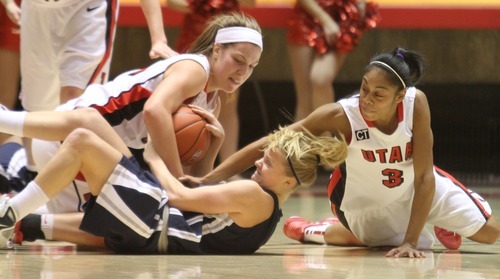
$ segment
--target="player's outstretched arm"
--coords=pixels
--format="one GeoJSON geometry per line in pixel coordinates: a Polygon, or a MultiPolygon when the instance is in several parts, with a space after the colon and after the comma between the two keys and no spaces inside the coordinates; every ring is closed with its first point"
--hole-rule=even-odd
{"type": "Polygon", "coordinates": [[[151,59],[162,58],[167,58],[171,56],[178,54],[168,46],[167,38],[165,34],[162,13],[160,1],[154,0],[141,0],[141,7],[145,16],[147,22],[150,35],[151,39],[151,49],[149,55],[151,59]]]}

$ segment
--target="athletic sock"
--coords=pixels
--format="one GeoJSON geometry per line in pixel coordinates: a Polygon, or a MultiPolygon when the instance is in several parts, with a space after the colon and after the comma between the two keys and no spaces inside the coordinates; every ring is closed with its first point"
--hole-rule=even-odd
{"type": "Polygon", "coordinates": [[[316,225],[311,225],[304,229],[304,236],[303,240],[306,242],[312,242],[324,244],[327,242],[324,239],[325,232],[326,230],[330,225],[331,224],[318,224],[316,225]]]}
{"type": "Polygon", "coordinates": [[[19,220],[23,219],[24,217],[33,212],[43,205],[49,201],[49,199],[43,191],[35,182],[36,181],[31,181],[23,190],[11,199],[11,206],[17,214],[16,215],[16,219],[19,220]]]}
{"type": "Polygon", "coordinates": [[[0,110],[0,132],[8,134],[22,137],[24,136],[23,129],[25,118],[28,112],[24,111],[10,111],[0,110]]]}
{"type": "Polygon", "coordinates": [[[45,236],[43,230],[42,232],[41,223],[41,215],[37,214],[29,214],[21,220],[21,227],[20,229],[22,233],[23,237],[23,241],[30,241],[30,242],[34,241],[38,239],[45,239],[45,236]]]}

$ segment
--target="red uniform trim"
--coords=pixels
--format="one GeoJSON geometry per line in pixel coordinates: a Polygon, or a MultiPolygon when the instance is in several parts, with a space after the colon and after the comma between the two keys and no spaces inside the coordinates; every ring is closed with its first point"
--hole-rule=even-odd
{"type": "Polygon", "coordinates": [[[470,190],[450,174],[442,170],[435,166],[434,167],[435,169],[438,174],[451,180],[454,184],[462,189],[467,195],[476,205],[481,212],[483,216],[487,219],[492,215],[486,210],[485,209],[482,204],[477,198],[473,196],[470,190]]]}
{"type": "MultiPolygon", "coordinates": [[[[116,18],[117,4],[117,0],[107,0],[108,7],[106,12],[107,22],[107,27],[105,40],[106,42],[106,50],[103,57],[100,62],[89,81],[88,85],[93,83],[97,83],[102,84],[107,80],[107,76],[99,76],[103,68],[112,55],[113,46],[117,22],[116,18]]],[[[108,75],[110,73],[103,73],[104,75],[108,75]]]]}

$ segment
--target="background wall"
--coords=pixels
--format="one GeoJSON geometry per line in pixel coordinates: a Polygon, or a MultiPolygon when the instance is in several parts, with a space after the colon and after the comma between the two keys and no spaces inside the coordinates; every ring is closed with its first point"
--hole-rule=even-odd
{"type": "MultiPolygon", "coordinates": [[[[360,44],[348,58],[338,77],[338,82],[357,82],[362,69],[372,56],[385,50],[390,50],[398,45],[420,51],[426,58],[427,73],[424,78],[424,82],[429,83],[455,82],[464,83],[500,83],[500,73],[498,69],[500,61],[500,30],[414,30],[381,29],[370,31],[360,40],[360,44]]],[[[147,65],[151,62],[147,56],[150,46],[149,37],[147,29],[140,27],[120,27],[117,31],[115,47],[112,64],[112,75],[128,69],[147,65]]],[[[280,28],[263,28],[265,49],[259,65],[254,73],[254,77],[260,80],[274,80],[278,81],[291,80],[291,71],[285,44],[285,31],[280,28]]],[[[170,45],[174,45],[178,32],[177,28],[166,28],[170,45]]]]}

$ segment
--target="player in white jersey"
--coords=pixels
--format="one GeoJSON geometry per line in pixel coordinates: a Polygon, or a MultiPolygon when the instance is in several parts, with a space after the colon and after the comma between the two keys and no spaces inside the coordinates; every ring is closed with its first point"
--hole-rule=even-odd
{"type": "MultiPolygon", "coordinates": [[[[35,0],[22,2],[21,17],[21,44],[20,48],[21,56],[21,102],[24,109],[28,111],[43,111],[52,110],[62,103],[80,95],[89,84],[104,84],[108,79],[119,8],[119,0],[35,0]]],[[[161,57],[165,58],[176,54],[167,44],[160,4],[157,0],[141,0],[141,6],[147,21],[151,40],[150,58],[156,58],[161,57]]],[[[29,169],[36,170],[37,163],[32,153],[31,140],[26,138],[22,141],[26,149],[29,169]]]]}
{"type": "MultiPolygon", "coordinates": [[[[374,57],[366,67],[362,80],[359,95],[339,102],[325,105],[317,109],[306,118],[292,125],[293,129],[307,129],[317,135],[327,132],[336,135],[344,134],[349,143],[348,156],[345,163],[335,169],[328,187],[328,192],[332,209],[338,219],[327,219],[317,222],[310,222],[298,217],[290,217],[284,225],[284,233],[292,239],[304,242],[326,243],[335,245],[384,246],[396,246],[385,255],[393,257],[424,257],[423,249],[429,249],[433,242],[433,236],[424,229],[426,222],[435,225],[436,237],[448,248],[459,248],[462,235],[479,243],[494,243],[500,236],[500,226],[492,215],[491,209],[486,201],[465,187],[449,175],[434,166],[432,153],[433,137],[430,124],[430,112],[425,93],[413,87],[421,78],[423,71],[423,59],[418,53],[401,48],[396,48],[392,51],[374,57]]],[[[199,181],[204,183],[227,178],[249,166],[249,160],[258,156],[265,137],[240,151],[199,181]]]]}
{"type": "MultiPolygon", "coordinates": [[[[173,129],[172,114],[183,104],[188,103],[198,105],[210,111],[214,109],[218,101],[217,94],[233,92],[248,78],[259,61],[262,49],[262,36],[258,24],[254,19],[242,14],[220,15],[214,19],[195,44],[194,53],[174,56],[156,63],[147,68],[128,72],[119,76],[113,81],[103,85],[91,85],[82,96],[67,103],[54,112],[22,112],[2,111],[0,126],[14,124],[14,130],[4,126],[0,131],[20,136],[41,138],[52,142],[34,141],[34,147],[38,166],[43,167],[60,145],[56,142],[65,139],[58,131],[62,127],[72,130],[76,127],[99,128],[98,122],[102,115],[115,129],[130,149],[143,149],[147,133],[158,143],[156,149],[174,175],[178,178],[185,173],[178,156],[168,156],[177,153],[177,146],[173,129]],[[26,134],[27,127],[39,127],[32,130],[26,134]]],[[[51,213],[80,211],[89,191],[82,179],[77,179],[62,193],[47,205],[51,213]]],[[[195,165],[191,166],[190,174],[199,175],[207,172],[212,169],[221,141],[214,139],[207,155],[195,165]]],[[[208,112],[203,113],[212,125],[208,125],[208,129],[215,131],[219,124],[213,115],[208,112]]]]}

